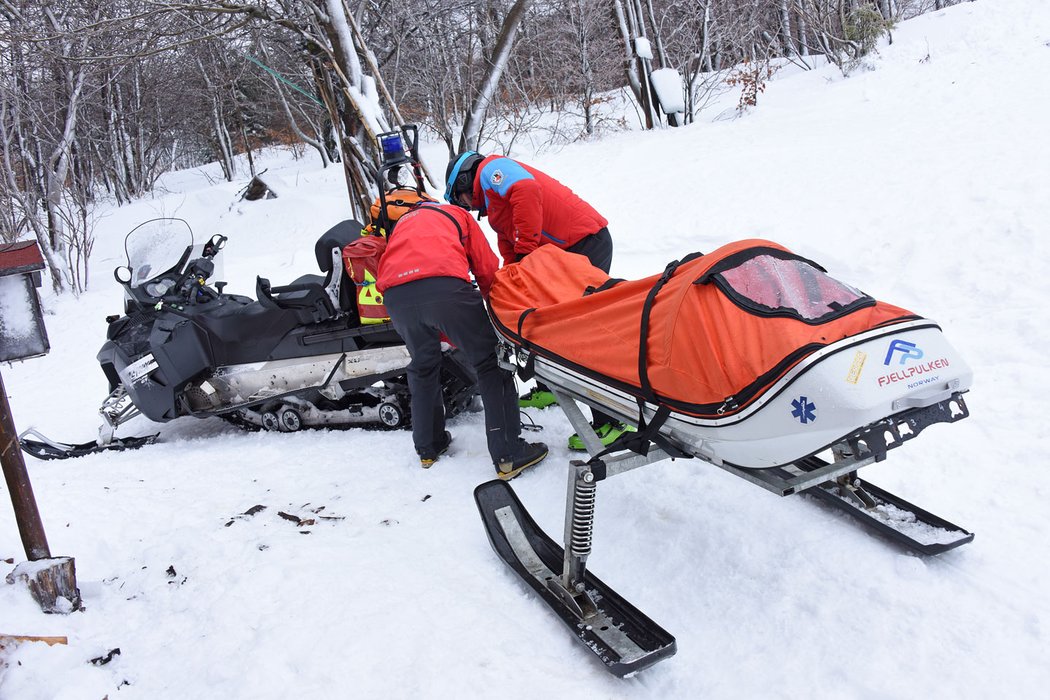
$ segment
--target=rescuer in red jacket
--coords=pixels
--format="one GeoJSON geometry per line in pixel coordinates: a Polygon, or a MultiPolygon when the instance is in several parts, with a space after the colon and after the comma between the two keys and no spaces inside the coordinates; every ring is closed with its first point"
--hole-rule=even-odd
{"type": "Polygon", "coordinates": [[[513,374],[499,367],[495,353],[497,341],[481,295],[487,295],[499,264],[479,226],[468,213],[456,207],[423,201],[406,211],[387,206],[387,247],[380,260],[376,284],[395,328],[405,342],[412,359],[408,367],[414,445],[424,468],[428,468],[448,449],[452,436],[446,429],[440,382],[442,333],[466,356],[476,371],[484,409],[488,447],[498,477],[507,481],[546,457],[549,449],[542,443],[528,443],[520,438],[521,425],[513,374]],[[472,273],[481,292],[470,283],[472,273]]]}
{"type": "MultiPolygon", "coordinates": [[[[472,151],[467,151],[450,160],[446,173],[446,201],[464,208],[478,210],[481,216],[487,216],[490,225],[497,235],[499,249],[505,265],[517,262],[541,245],[553,245],[588,258],[594,266],[608,273],[611,266],[613,246],[606,219],[565,185],[536,169],[510,158],[496,155],[484,156],[472,151]]],[[[593,409],[592,425],[604,445],[609,445],[622,434],[633,429],[612,417],[593,409]]],[[[556,403],[556,398],[546,385],[537,382],[535,389],[518,400],[521,407],[544,408],[556,403]]],[[[585,449],[581,439],[575,434],[569,441],[569,448],[579,450],[585,449]]]]}

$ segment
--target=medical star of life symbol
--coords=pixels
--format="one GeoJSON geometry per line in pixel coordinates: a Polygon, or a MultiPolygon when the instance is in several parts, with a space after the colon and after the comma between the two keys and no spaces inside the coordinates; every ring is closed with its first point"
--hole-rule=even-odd
{"type": "Polygon", "coordinates": [[[814,403],[810,402],[806,396],[801,396],[800,398],[792,401],[793,410],[791,415],[799,420],[803,424],[810,422],[815,421],[815,411],[816,407],[814,403]]]}

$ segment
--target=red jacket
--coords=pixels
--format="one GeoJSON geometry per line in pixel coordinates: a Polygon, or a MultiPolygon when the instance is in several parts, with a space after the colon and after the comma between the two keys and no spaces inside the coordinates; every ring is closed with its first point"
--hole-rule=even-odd
{"type": "Polygon", "coordinates": [[[388,238],[386,250],[380,260],[376,284],[378,291],[383,294],[389,288],[420,279],[432,277],[454,277],[470,282],[470,273],[474,275],[483,294],[487,296],[499,263],[481,229],[466,210],[452,205],[424,204],[416,207],[398,220],[388,238]]]}
{"type": "Polygon", "coordinates": [[[473,205],[488,216],[490,225],[498,236],[498,247],[505,264],[515,262],[518,255],[526,254],[545,244],[553,244],[563,249],[571,247],[585,237],[596,233],[608,225],[608,221],[570,189],[553,178],[524,164],[503,156],[488,156],[478,166],[474,182],[473,205]]]}

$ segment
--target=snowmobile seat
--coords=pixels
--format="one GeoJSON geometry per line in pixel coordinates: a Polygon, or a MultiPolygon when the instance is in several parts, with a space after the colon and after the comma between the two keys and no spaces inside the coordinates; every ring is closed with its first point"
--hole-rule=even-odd
{"type": "Polygon", "coordinates": [[[355,286],[342,265],[341,249],[361,235],[362,225],[354,220],[344,220],[325,232],[315,244],[315,258],[321,271],[325,273],[324,277],[312,274],[301,276],[288,285],[274,288],[266,278],[257,277],[256,293],[260,304],[267,308],[277,308],[295,311],[300,323],[317,323],[335,318],[345,313],[356,314],[355,286]],[[338,309],[333,303],[333,297],[339,301],[338,309]]]}
{"type": "Polygon", "coordinates": [[[268,279],[257,277],[256,294],[260,304],[265,308],[290,310],[295,312],[298,322],[304,324],[317,323],[334,318],[339,315],[318,276],[309,275],[303,277],[289,285],[281,287],[272,287],[268,279]]]}

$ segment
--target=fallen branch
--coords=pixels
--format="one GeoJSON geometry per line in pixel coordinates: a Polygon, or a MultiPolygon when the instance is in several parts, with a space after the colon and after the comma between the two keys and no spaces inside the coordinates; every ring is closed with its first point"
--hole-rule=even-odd
{"type": "Polygon", "coordinates": [[[66,636],[47,636],[25,635],[10,635],[0,633],[0,649],[8,644],[23,642],[43,642],[50,646],[58,644],[64,645],[68,644],[68,640],[66,636]]]}

